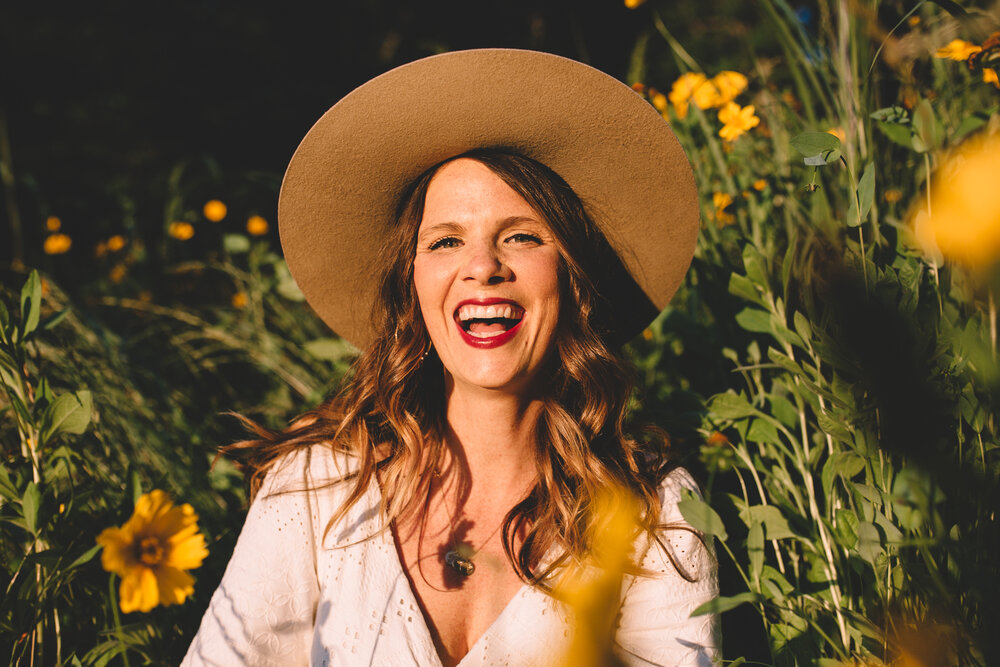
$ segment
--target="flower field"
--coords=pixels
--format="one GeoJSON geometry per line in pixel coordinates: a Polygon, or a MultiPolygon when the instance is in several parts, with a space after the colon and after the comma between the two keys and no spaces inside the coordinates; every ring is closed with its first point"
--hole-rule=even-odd
{"type": "MultiPolygon", "coordinates": [[[[688,521],[716,541],[723,595],[700,611],[720,613],[725,664],[822,665],[987,665],[1000,663],[1000,580],[993,560],[1000,551],[1000,367],[997,340],[997,304],[1000,282],[1000,6],[966,2],[823,2],[799,6],[776,0],[735,4],[724,49],[706,36],[711,31],[665,0],[628,0],[619,7],[638,27],[621,77],[671,123],[691,159],[702,196],[702,231],[692,269],[672,305],[626,349],[636,364],[635,420],[666,427],[677,455],[704,485],[706,499],[686,498],[681,508],[688,521]]],[[[282,260],[272,212],[281,173],[224,174],[209,157],[177,163],[155,185],[155,215],[123,194],[121,218],[74,222],[42,202],[6,214],[11,238],[31,240],[0,272],[0,585],[0,657],[16,665],[177,664],[233,549],[247,501],[238,469],[215,449],[242,436],[234,411],[278,428],[333,389],[357,353],[313,316],[282,260]]],[[[19,174],[8,152],[0,151],[5,202],[44,176],[19,174]]],[[[581,609],[606,614],[601,591],[575,590],[581,609]]],[[[580,640],[573,649],[592,656],[602,648],[580,640]]]]}

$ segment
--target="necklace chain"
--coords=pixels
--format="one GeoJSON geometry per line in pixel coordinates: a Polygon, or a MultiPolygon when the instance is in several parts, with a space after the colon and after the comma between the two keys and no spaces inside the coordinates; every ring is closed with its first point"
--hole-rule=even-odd
{"type": "MultiPolygon", "coordinates": [[[[503,524],[503,519],[483,542],[479,549],[473,549],[471,544],[455,544],[455,515],[448,506],[447,499],[442,486],[442,501],[449,518],[449,539],[451,543],[451,549],[447,551],[444,557],[445,563],[460,575],[467,577],[475,572],[475,564],[473,559],[493,538],[499,531],[503,524]]],[[[440,477],[440,473],[435,468],[435,477],[440,477]]]]}

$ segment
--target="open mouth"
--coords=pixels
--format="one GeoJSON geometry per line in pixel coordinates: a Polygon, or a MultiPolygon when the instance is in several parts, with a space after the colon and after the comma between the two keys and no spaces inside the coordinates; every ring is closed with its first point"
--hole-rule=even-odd
{"type": "Polygon", "coordinates": [[[516,304],[507,302],[487,305],[471,304],[462,305],[456,310],[455,317],[456,321],[464,332],[476,339],[487,340],[500,336],[510,331],[520,323],[524,316],[525,310],[516,304]]]}

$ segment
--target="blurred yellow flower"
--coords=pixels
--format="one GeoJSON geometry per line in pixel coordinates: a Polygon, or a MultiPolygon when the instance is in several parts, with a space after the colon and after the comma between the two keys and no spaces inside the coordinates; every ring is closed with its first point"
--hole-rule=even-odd
{"type": "Polygon", "coordinates": [[[108,252],[108,244],[104,241],[100,241],[95,247],[95,256],[98,258],[104,257],[108,252]]]}
{"type": "Polygon", "coordinates": [[[845,130],[841,127],[829,128],[831,129],[826,130],[826,133],[831,135],[837,137],[842,143],[846,141],[846,135],[845,130]]]}
{"type": "Polygon", "coordinates": [[[248,218],[246,225],[247,232],[252,235],[257,236],[263,235],[267,233],[269,228],[269,225],[266,219],[258,215],[253,215],[248,218]]]}
{"type": "Polygon", "coordinates": [[[183,241],[189,240],[194,234],[194,228],[190,223],[182,221],[175,221],[170,223],[168,230],[168,234],[174,238],[183,241]]]}
{"type": "Polygon", "coordinates": [[[982,50],[982,47],[967,41],[959,39],[954,39],[945,46],[936,50],[934,56],[938,58],[949,59],[959,61],[967,60],[970,56],[982,50]]]}
{"type": "Polygon", "coordinates": [[[125,246],[126,242],[124,236],[120,235],[114,235],[107,240],[107,248],[112,252],[116,252],[120,250],[125,246]]]}
{"type": "Polygon", "coordinates": [[[1000,89],[1000,79],[998,79],[998,74],[996,70],[991,68],[983,68],[983,82],[991,84],[1000,89]]]}
{"type": "Polygon", "coordinates": [[[715,218],[720,226],[731,224],[735,221],[735,216],[726,210],[733,202],[732,196],[724,192],[714,192],[712,196],[715,210],[715,218]]]}
{"type": "Polygon", "coordinates": [[[706,439],[706,445],[718,447],[728,445],[729,441],[727,437],[721,432],[715,431],[706,439]]]}
{"type": "Polygon", "coordinates": [[[976,268],[986,268],[1000,261],[1000,191],[995,184],[996,174],[1000,172],[1000,134],[984,138],[977,138],[967,141],[939,167],[931,183],[930,214],[914,224],[916,237],[928,253],[933,255],[938,251],[946,257],[976,268]]]}
{"type": "Polygon", "coordinates": [[[650,101],[655,108],[662,113],[665,112],[668,106],[668,98],[662,93],[656,92],[650,97],[650,101]]]}
{"type": "Polygon", "coordinates": [[[697,72],[689,72],[680,76],[673,84],[670,92],[668,98],[679,118],[683,119],[687,116],[689,100],[696,89],[707,82],[705,75],[697,72]]]}
{"type": "Polygon", "coordinates": [[[711,79],[711,83],[718,92],[719,96],[718,105],[725,104],[733,100],[747,87],[748,83],[747,77],[738,72],[732,71],[722,71],[711,79]]]}
{"type": "Polygon", "coordinates": [[[103,547],[102,564],[105,570],[118,574],[122,579],[120,593],[120,607],[123,612],[148,611],[156,606],[182,603],[193,591],[194,579],[186,572],[200,566],[208,553],[203,535],[198,531],[197,516],[190,504],[175,506],[167,494],[159,489],[140,496],[131,518],[120,528],[106,528],[96,540],[103,547]]]}
{"type": "Polygon", "coordinates": [[[58,231],[61,227],[61,218],[54,216],[49,216],[46,220],[46,227],[47,231],[53,232],[58,231]]]}
{"type": "Polygon", "coordinates": [[[883,195],[884,200],[888,203],[894,203],[898,202],[902,199],[903,195],[902,191],[894,188],[886,189],[883,195]]]}
{"type": "Polygon", "coordinates": [[[72,242],[70,237],[63,233],[55,233],[48,236],[43,243],[43,249],[46,254],[51,255],[62,254],[66,252],[70,249],[72,242]]]}
{"type": "Polygon", "coordinates": [[[210,200],[204,205],[203,210],[204,217],[213,222],[218,222],[225,218],[227,214],[227,208],[224,203],[218,200],[210,200]]]}
{"type": "Polygon", "coordinates": [[[624,0],[624,4],[626,8],[630,9],[634,9],[638,7],[643,4],[647,0],[624,0]]]}
{"type": "Polygon", "coordinates": [[[246,293],[242,291],[233,294],[231,301],[232,306],[236,308],[244,308],[248,303],[248,297],[246,293]]]}
{"type": "Polygon", "coordinates": [[[760,120],[755,114],[755,109],[752,104],[741,108],[736,102],[729,102],[718,112],[718,118],[723,125],[719,132],[720,137],[729,142],[734,141],[748,130],[758,125],[760,120]]]}
{"type": "Polygon", "coordinates": [[[707,81],[696,87],[692,94],[691,99],[696,106],[700,109],[707,109],[717,107],[722,105],[722,98],[719,91],[712,82],[707,81]]]}
{"type": "Polygon", "coordinates": [[[121,264],[116,264],[109,273],[109,278],[112,283],[120,283],[124,278],[126,274],[126,267],[121,264]]]}
{"type": "Polygon", "coordinates": [[[753,184],[753,188],[758,191],[763,191],[767,186],[767,181],[764,179],[756,179],[753,184]]]}
{"type": "Polygon", "coordinates": [[[639,504],[630,492],[621,488],[610,488],[597,496],[594,503],[595,521],[589,557],[583,564],[567,570],[556,587],[555,596],[568,605],[576,621],[574,634],[564,664],[568,667],[601,667],[613,663],[614,623],[620,604],[622,576],[630,566],[632,549],[639,532],[638,518],[639,504]]]}
{"type": "Polygon", "coordinates": [[[920,24],[921,20],[921,16],[915,15],[908,18],[907,22],[910,27],[914,27],[920,24]]]}

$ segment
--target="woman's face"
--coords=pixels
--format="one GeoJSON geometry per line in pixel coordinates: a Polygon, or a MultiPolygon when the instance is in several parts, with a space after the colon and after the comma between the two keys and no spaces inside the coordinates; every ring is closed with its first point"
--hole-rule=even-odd
{"type": "Polygon", "coordinates": [[[455,387],[478,387],[525,394],[553,344],[559,313],[559,251],[549,227],[524,199],[482,163],[465,157],[445,164],[433,176],[427,188],[423,215],[418,229],[413,278],[423,317],[431,340],[449,378],[455,387]]]}

